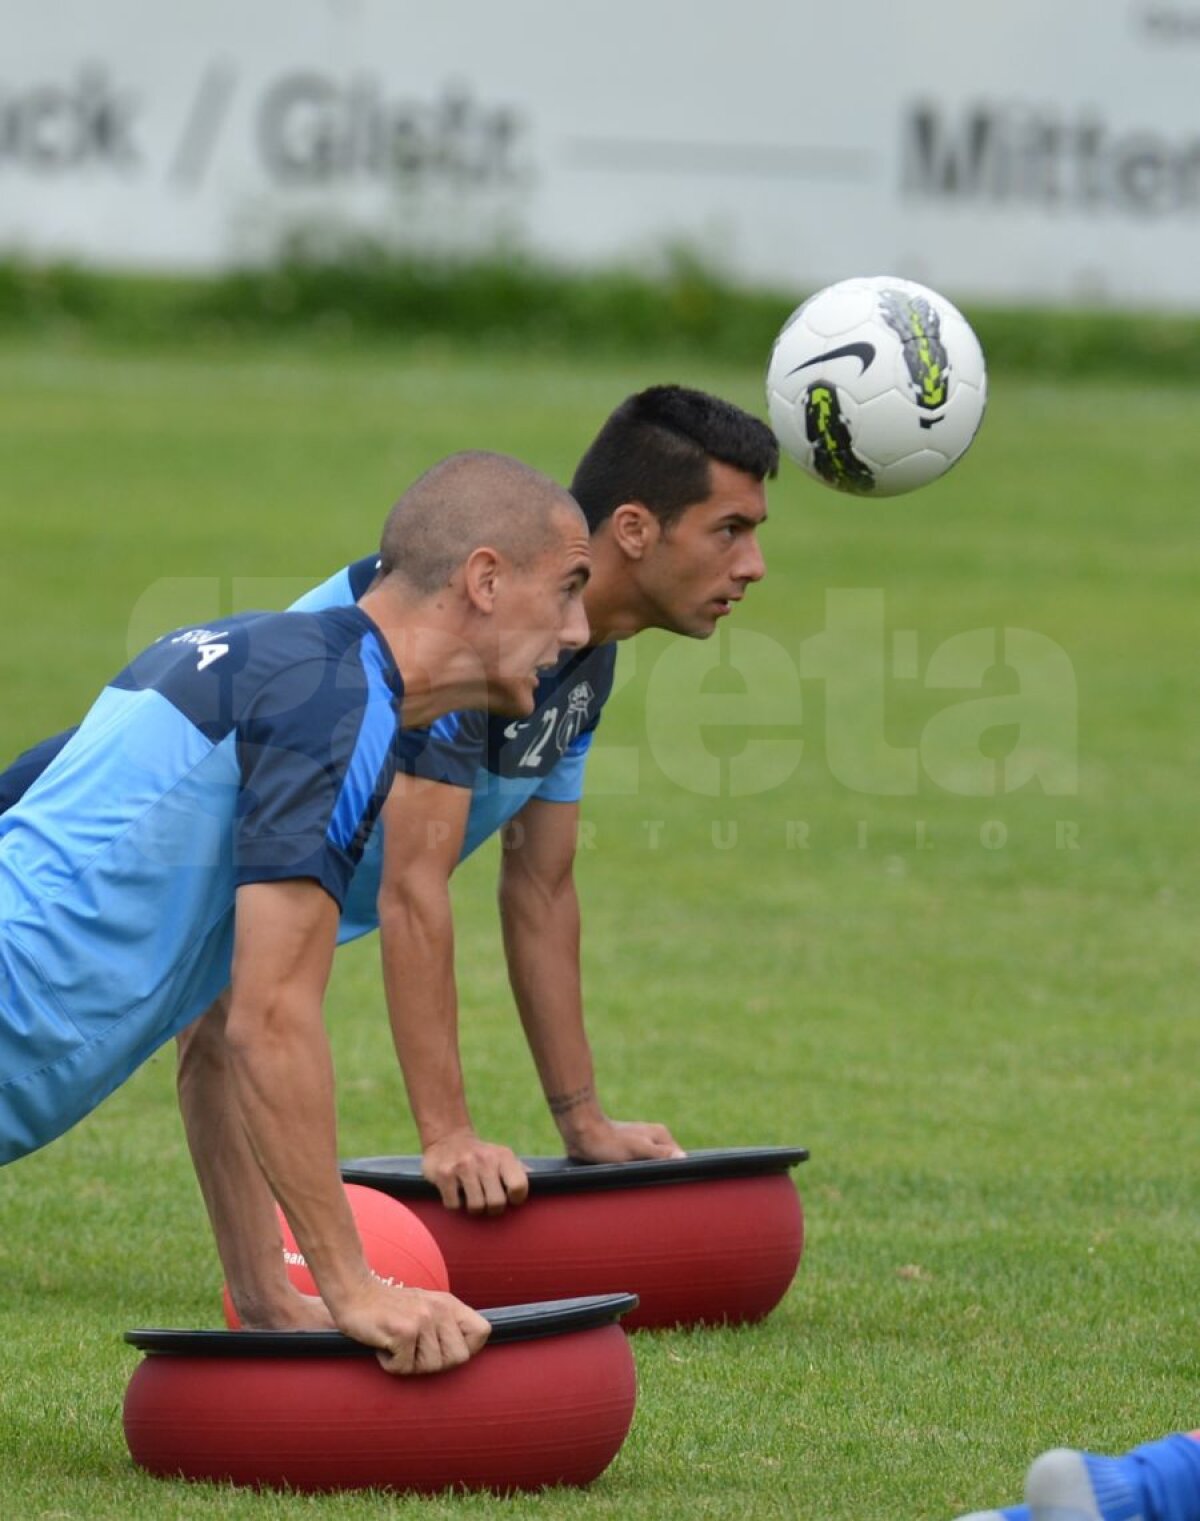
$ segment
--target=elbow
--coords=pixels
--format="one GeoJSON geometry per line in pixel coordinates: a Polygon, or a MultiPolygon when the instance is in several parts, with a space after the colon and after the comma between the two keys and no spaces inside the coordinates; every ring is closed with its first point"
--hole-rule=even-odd
{"type": "Polygon", "coordinates": [[[427,938],[441,931],[450,919],[449,879],[439,875],[423,873],[406,875],[402,879],[383,882],[376,902],[381,933],[394,936],[427,938]]]}
{"type": "Polygon", "coordinates": [[[301,990],[284,985],[257,989],[241,999],[234,995],[225,1028],[223,1060],[231,1066],[244,1066],[267,1050],[286,1047],[322,1017],[321,1000],[307,989],[301,990]]]}
{"type": "Polygon", "coordinates": [[[547,911],[574,891],[573,873],[570,866],[552,875],[535,873],[506,859],[502,866],[498,886],[498,900],[502,918],[513,920],[544,916],[547,911]]]}

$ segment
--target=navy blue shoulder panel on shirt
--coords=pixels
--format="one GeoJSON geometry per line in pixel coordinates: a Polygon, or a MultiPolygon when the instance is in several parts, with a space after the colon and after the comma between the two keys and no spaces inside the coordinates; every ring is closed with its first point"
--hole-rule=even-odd
{"type": "Polygon", "coordinates": [[[166,634],[142,652],[109,683],[118,690],[158,692],[215,744],[232,731],[248,703],[267,679],[279,684],[274,706],[279,709],[298,705],[310,692],[312,683],[323,679],[321,668],[360,638],[369,621],[355,608],[320,615],[264,613],[239,614],[212,626],[185,628],[166,634]],[[355,621],[353,627],[338,627],[350,615],[355,621]]]}
{"type": "MultiPolygon", "coordinates": [[[[428,730],[399,730],[400,677],[371,620],[354,606],[307,614],[244,614],[207,627],[173,631],[144,651],[109,684],[123,691],[157,691],[214,744],[240,726],[238,753],[245,790],[240,800],[242,857],[267,865],[264,851],[250,843],[253,833],[267,831],[271,812],[303,790],[315,820],[336,785],[341,808],[331,807],[330,828],[336,817],[335,848],[355,860],[382,804],[363,768],[379,748],[384,703],[374,702],[375,749],[346,748],[369,708],[369,689],[390,687],[396,698],[387,748],[389,765],[414,758],[428,743],[428,730]],[[359,755],[353,784],[342,774],[353,753],[359,755]],[[309,774],[301,787],[300,758],[309,774]]],[[[16,804],[76,733],[72,728],[25,751],[0,776],[0,815],[16,804]]],[[[371,556],[348,568],[348,575],[374,579],[376,559],[371,556]]]]}
{"type": "MultiPolygon", "coordinates": [[[[313,613],[240,614],[207,627],[176,630],[142,652],[109,684],[114,690],[163,698],[178,717],[214,745],[235,744],[239,785],[234,847],[237,883],[312,877],[340,903],[392,781],[400,752],[402,681],[388,647],[371,619],[354,605],[313,613]]],[[[145,709],[130,709],[130,722],[145,709]]]]}
{"type": "Polygon", "coordinates": [[[281,614],[271,619],[290,646],[296,645],[297,664],[281,666],[268,650],[273,669],[238,715],[237,740],[242,787],[236,848],[239,883],[312,875],[340,902],[390,787],[399,755],[401,681],[387,646],[369,618],[354,606],[317,614],[281,614]],[[308,623],[325,642],[325,654],[307,659],[291,624],[308,623]]]}
{"type": "Polygon", "coordinates": [[[346,570],[351,596],[357,602],[369,589],[379,571],[380,561],[378,554],[372,554],[350,564],[346,570]]]}

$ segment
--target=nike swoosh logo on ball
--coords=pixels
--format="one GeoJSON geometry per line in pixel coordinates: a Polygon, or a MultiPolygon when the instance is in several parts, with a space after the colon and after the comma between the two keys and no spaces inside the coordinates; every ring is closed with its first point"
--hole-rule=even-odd
{"type": "Polygon", "coordinates": [[[863,374],[872,363],[876,353],[875,346],[867,342],[849,343],[821,354],[793,368],[788,375],[794,374],[803,369],[836,359],[847,357],[860,359],[863,374]]]}

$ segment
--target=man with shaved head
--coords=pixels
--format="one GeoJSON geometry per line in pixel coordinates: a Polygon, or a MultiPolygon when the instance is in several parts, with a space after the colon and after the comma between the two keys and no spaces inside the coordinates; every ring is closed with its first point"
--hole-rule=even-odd
{"type": "MultiPolygon", "coordinates": [[[[541,490],[550,484],[537,471],[508,456],[482,451],[466,451],[440,461],[410,486],[388,515],[382,533],[378,569],[383,576],[398,573],[411,587],[428,596],[444,589],[461,560],[464,546],[486,542],[502,552],[512,564],[525,568],[546,546],[552,532],[549,513],[535,517],[528,509],[530,487],[541,490]]],[[[568,509],[580,510],[566,492],[558,491],[568,509]]]]}
{"type": "Polygon", "coordinates": [[[487,1323],[452,1297],[386,1285],[368,1271],[338,1174],[332,1068],[321,1008],[346,890],[392,784],[417,768],[433,722],[453,708],[481,708],[519,720],[531,712],[539,671],[588,638],[582,595],[590,564],[587,523],[571,496],[547,478],[502,455],[459,454],[428,471],[395,505],[384,528],[378,576],[357,605],[310,613],[247,614],[162,636],[109,683],[74,734],[0,820],[0,1165],[45,1145],[84,1116],[171,1036],[183,1032],[180,1097],[190,1145],[236,1308],[247,1327],[333,1326],[374,1347],[389,1372],[432,1371],[462,1362],[486,1340],[487,1323]],[[321,1292],[307,1301],[288,1285],[273,1200],[279,1200],[321,1292]]]}

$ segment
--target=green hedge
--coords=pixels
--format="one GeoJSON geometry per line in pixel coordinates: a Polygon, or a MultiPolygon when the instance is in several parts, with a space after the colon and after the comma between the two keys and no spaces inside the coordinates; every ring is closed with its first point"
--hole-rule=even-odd
{"type": "MultiPolygon", "coordinates": [[[[138,343],[292,335],[323,342],[391,342],[433,337],[454,341],[613,353],[676,353],[738,363],[763,361],[781,321],[805,293],[739,289],[687,254],[675,254],[653,276],[619,268],[586,273],[570,272],[521,256],[496,256],[468,261],[392,254],[366,247],[332,261],[291,254],[270,268],[191,278],[100,273],[68,265],[38,266],[13,259],[0,260],[0,334],[45,334],[64,331],[138,343]]],[[[993,369],[1059,377],[1097,375],[1154,381],[1200,379],[1200,318],[1125,313],[967,307],[993,369]]]]}

